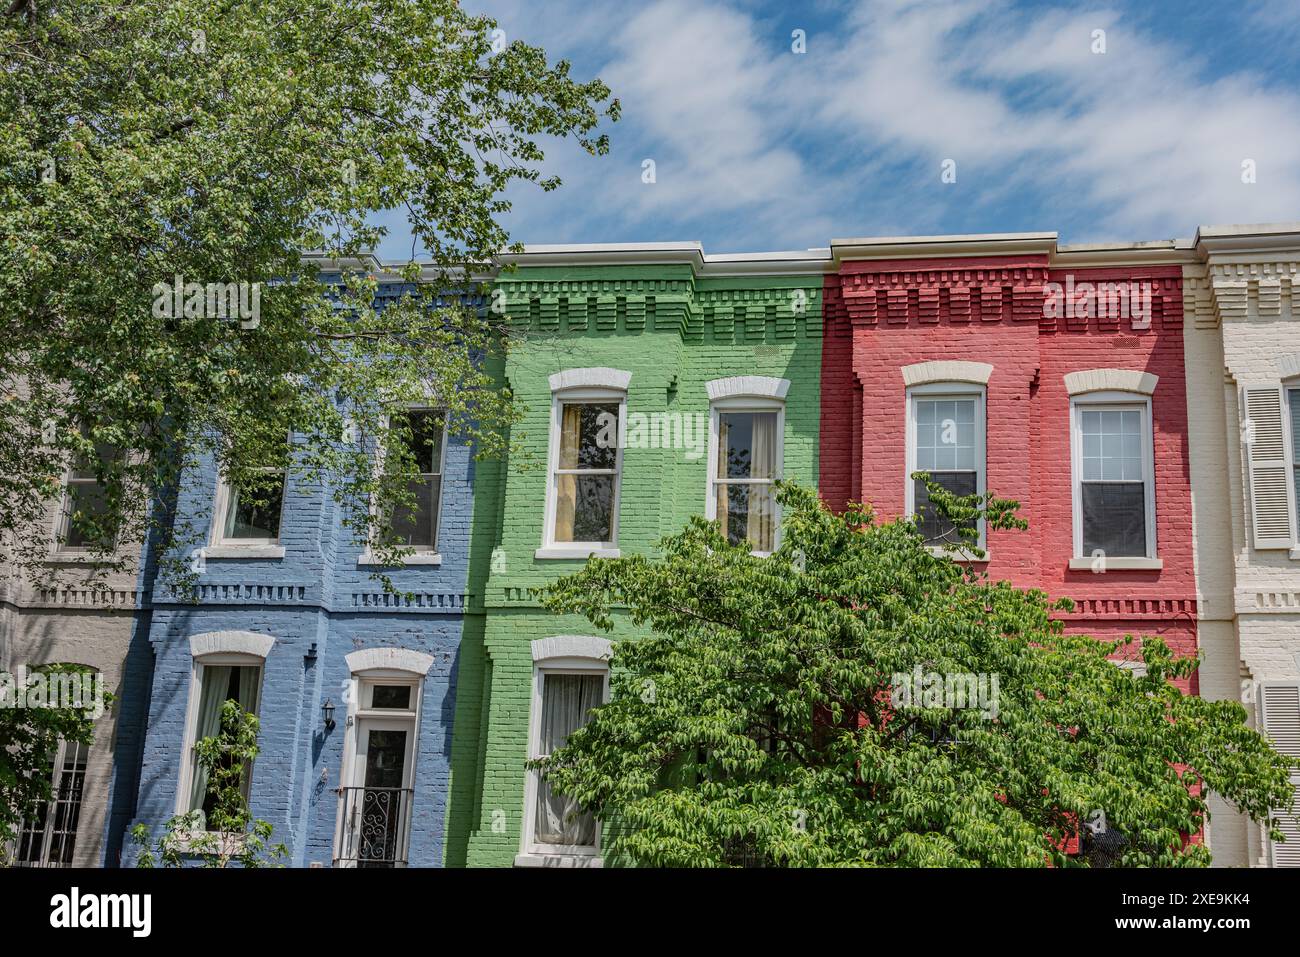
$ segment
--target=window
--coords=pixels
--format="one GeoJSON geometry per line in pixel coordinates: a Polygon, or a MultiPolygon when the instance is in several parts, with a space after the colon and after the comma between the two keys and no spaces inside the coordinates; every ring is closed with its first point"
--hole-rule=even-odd
{"type": "Polygon", "coordinates": [[[608,389],[575,389],[557,394],[553,405],[547,521],[544,546],[538,557],[585,557],[594,552],[616,549],[620,475],[622,459],[621,436],[626,394],[608,389]]]}
{"type": "Polygon", "coordinates": [[[82,743],[61,741],[50,759],[52,770],[52,800],[40,805],[31,817],[20,824],[12,858],[17,866],[36,867],[58,867],[72,865],[87,766],[88,746],[82,743]]]}
{"type": "Polygon", "coordinates": [[[720,521],[729,542],[733,545],[748,541],[754,552],[768,554],[775,549],[779,523],[774,483],[782,474],[783,408],[780,404],[746,409],[742,400],[735,400],[743,404],[715,403],[712,414],[712,461],[707,517],[720,521]]]}
{"type": "Polygon", "coordinates": [[[397,428],[413,460],[415,471],[407,475],[407,488],[414,501],[411,505],[401,505],[395,508],[390,525],[391,532],[402,545],[426,552],[436,552],[440,507],[445,440],[445,415],[442,410],[414,408],[392,418],[392,425],[397,428]]]}
{"type": "MultiPolygon", "coordinates": [[[[591,710],[608,698],[608,664],[613,648],[607,639],[562,634],[531,642],[534,681],[529,724],[528,755],[530,759],[548,756],[567,742],[571,734],[588,723],[591,710]]],[[[599,866],[600,825],[596,818],[568,796],[556,792],[538,771],[529,770],[526,778],[521,852],[516,858],[517,866],[544,866],[558,863],[579,866],[599,866]]]]}
{"type": "Polygon", "coordinates": [[[1076,558],[1138,559],[1155,558],[1154,493],[1150,401],[1134,394],[1097,392],[1072,401],[1074,496],[1074,533],[1076,558]]]}
{"type": "MultiPolygon", "coordinates": [[[[62,547],[70,549],[88,549],[104,543],[103,535],[97,534],[94,527],[108,516],[109,510],[105,486],[98,479],[96,471],[101,462],[106,467],[117,455],[115,447],[109,443],[96,442],[94,456],[77,456],[68,470],[59,533],[62,547]]],[[[84,439],[90,439],[89,426],[82,425],[81,434],[84,439]]],[[[104,529],[110,541],[105,544],[111,544],[111,529],[104,529]]]]}
{"type": "MultiPolygon", "coordinates": [[[[607,678],[606,670],[566,670],[557,668],[537,670],[534,704],[532,744],[530,758],[544,757],[563,746],[571,734],[587,723],[590,710],[605,701],[607,678]]],[[[533,771],[532,805],[529,815],[530,850],[536,853],[594,853],[598,845],[598,825],[594,815],[584,810],[573,799],[554,791],[549,782],[533,771]]]]}
{"type": "Polygon", "coordinates": [[[1296,523],[1296,541],[1300,544],[1300,388],[1290,388],[1287,393],[1288,397],[1290,426],[1291,432],[1291,468],[1294,491],[1292,502],[1296,503],[1294,519],[1296,523]]]}
{"type": "Polygon", "coordinates": [[[214,545],[273,545],[279,542],[286,477],[286,471],[280,466],[268,466],[254,471],[252,479],[242,488],[236,488],[230,482],[223,480],[219,489],[217,514],[218,522],[214,545]]]}
{"type": "MultiPolygon", "coordinates": [[[[216,801],[208,788],[208,775],[198,762],[196,743],[202,739],[219,735],[221,728],[221,713],[226,701],[234,700],[247,713],[258,714],[262,673],[262,661],[247,655],[217,655],[196,662],[194,681],[198,691],[189,724],[188,773],[183,783],[181,811],[202,811],[205,822],[216,801]]],[[[244,798],[248,799],[251,780],[251,767],[247,767],[242,784],[244,798]]]]}
{"type": "MultiPolygon", "coordinates": [[[[909,392],[906,504],[908,516],[919,516],[919,528],[927,543],[936,547],[956,547],[962,544],[953,523],[938,514],[929,504],[929,491],[924,481],[910,478],[915,471],[927,472],[931,480],[958,497],[985,493],[985,432],[984,389],[977,386],[952,383],[938,383],[913,387],[909,392]]],[[[979,531],[978,547],[984,546],[983,522],[972,525],[979,531]]]]}

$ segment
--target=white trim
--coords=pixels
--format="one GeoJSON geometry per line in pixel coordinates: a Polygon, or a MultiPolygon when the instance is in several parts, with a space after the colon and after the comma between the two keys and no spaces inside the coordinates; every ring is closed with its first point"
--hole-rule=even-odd
{"type": "Polygon", "coordinates": [[[1300,353],[1279,356],[1276,361],[1279,377],[1283,382],[1285,387],[1287,379],[1300,378],[1300,353]]]}
{"type": "MultiPolygon", "coordinates": [[[[534,640],[531,645],[534,660],[527,746],[527,756],[530,760],[539,757],[541,720],[545,677],[549,674],[600,674],[604,678],[602,701],[609,701],[609,671],[608,658],[611,648],[608,639],[583,636],[562,635],[534,640]]],[[[520,851],[515,860],[516,866],[601,867],[601,823],[597,819],[594,845],[552,845],[538,843],[533,839],[537,806],[539,772],[528,770],[526,774],[520,851]]]]}
{"type": "Polygon", "coordinates": [[[605,367],[588,367],[564,370],[549,376],[549,388],[553,392],[577,388],[601,388],[627,392],[632,372],[605,367]]]}
{"type": "Polygon", "coordinates": [[[607,368],[568,369],[550,376],[552,396],[546,482],[546,498],[540,547],[533,556],[537,559],[584,559],[593,555],[604,557],[618,557],[618,533],[623,455],[626,438],[627,410],[626,385],[632,373],[607,368]],[[554,538],[558,493],[557,474],[563,426],[563,409],[565,404],[593,404],[597,403],[618,403],[618,417],[612,495],[610,540],[602,542],[557,542],[554,538]],[[622,387],[599,384],[622,382],[622,387]]]}
{"type": "Polygon", "coordinates": [[[348,654],[344,657],[350,673],[354,675],[373,670],[384,669],[407,672],[421,676],[426,676],[433,663],[434,657],[428,654],[408,649],[391,647],[381,647],[359,650],[348,654]]]}
{"type": "MultiPolygon", "coordinates": [[[[438,469],[439,483],[433,541],[431,546],[405,546],[415,550],[402,558],[401,566],[429,565],[436,566],[441,564],[442,557],[438,548],[438,539],[442,530],[443,509],[446,474],[446,458],[449,435],[449,417],[446,407],[426,401],[401,403],[399,407],[409,411],[423,411],[442,412],[443,422],[438,469]]],[[[359,566],[399,567],[383,565],[368,541],[357,560],[359,566]]],[[[385,456],[382,438],[375,447],[374,476],[381,476],[385,456]]],[[[370,496],[369,511],[372,528],[377,529],[378,517],[374,495],[370,496]]],[[[383,428],[386,434],[391,426],[391,415],[385,414],[383,418],[383,428]]]]}
{"type": "Polygon", "coordinates": [[[1296,473],[1300,466],[1297,460],[1300,451],[1294,447],[1295,424],[1292,420],[1291,392],[1300,393],[1300,379],[1291,377],[1290,381],[1284,380],[1280,384],[1283,455],[1287,470],[1287,492],[1291,527],[1290,532],[1293,545],[1287,554],[1290,559],[1300,558],[1300,502],[1296,487],[1296,473]]]}
{"type": "MultiPolygon", "coordinates": [[[[250,551],[280,547],[280,534],[274,538],[229,538],[225,536],[227,513],[232,501],[232,487],[223,475],[219,474],[214,502],[213,520],[209,535],[207,557],[284,557],[264,554],[244,554],[250,551]],[[230,554],[215,555],[211,549],[229,550],[230,554]]],[[[281,503],[278,530],[283,523],[284,510],[288,494],[288,470],[268,468],[261,471],[282,473],[281,503]]]]}
{"type": "MultiPolygon", "coordinates": [[[[1072,555],[1068,564],[1071,569],[1093,569],[1093,557],[1083,555],[1083,543],[1081,489],[1082,456],[1080,412],[1082,408],[1121,410],[1139,410],[1142,415],[1141,432],[1147,555],[1143,556],[1105,556],[1100,573],[1109,570],[1159,570],[1164,566],[1158,557],[1154,457],[1154,431],[1151,397],[1131,391],[1091,391],[1071,397],[1069,418],[1071,462],[1072,520],[1072,555]]],[[[1092,370],[1097,371],[1124,371],[1120,370],[1092,370]]]]}
{"type": "Polygon", "coordinates": [[[951,360],[930,361],[903,366],[901,371],[905,386],[909,387],[913,386],[947,382],[975,384],[987,386],[994,367],[990,364],[985,363],[951,360]]]}
{"type": "MultiPolygon", "coordinates": [[[[929,382],[908,387],[905,392],[905,467],[904,471],[905,515],[910,518],[915,515],[915,486],[911,474],[919,470],[916,465],[916,431],[917,399],[938,400],[948,399],[961,400],[975,399],[975,450],[976,494],[985,495],[987,487],[987,451],[986,442],[987,420],[987,386],[969,382],[929,382]]],[[[986,553],[979,561],[988,561],[986,524],[982,517],[977,520],[978,534],[977,547],[986,553]]],[[[940,553],[951,555],[962,554],[961,549],[948,546],[936,546],[940,553]]],[[[976,560],[972,555],[959,560],[976,560]]],[[[931,472],[952,470],[935,469],[931,472]]]]}
{"type": "Polygon", "coordinates": [[[707,395],[710,401],[733,397],[745,397],[766,398],[782,400],[786,398],[791,383],[788,379],[772,377],[746,375],[711,380],[705,383],[707,395]]]}
{"type": "MultiPolygon", "coordinates": [[[[714,380],[708,384],[711,401],[709,413],[709,440],[706,464],[705,516],[708,521],[717,521],[716,476],[720,431],[720,413],[742,412],[773,412],[777,414],[775,461],[776,473],[769,485],[782,479],[784,475],[785,396],[790,383],[783,379],[767,379],[768,382],[785,384],[776,386],[780,393],[766,396],[761,393],[721,392],[715,397],[712,386],[716,383],[738,383],[747,380],[762,380],[767,377],[735,377],[730,379],[714,380]]],[[[779,504],[774,504],[773,517],[774,527],[772,547],[774,551],[779,545],[781,529],[781,512],[779,504]]],[[[754,550],[753,554],[763,556],[771,553],[754,550]]]]}
{"type": "Polygon", "coordinates": [[[1153,394],[1158,384],[1158,377],[1151,373],[1134,370],[1114,368],[1099,368],[1072,372],[1065,375],[1064,380],[1067,393],[1071,396],[1108,391],[1130,392],[1149,396],[1153,394]]]}
{"type": "Polygon", "coordinates": [[[267,658],[275,642],[272,636],[239,630],[225,630],[194,635],[190,639],[191,658],[198,658],[214,654],[238,654],[249,655],[263,659],[267,658]]]}
{"type": "Polygon", "coordinates": [[[531,659],[536,663],[549,661],[555,659],[584,658],[602,662],[608,661],[612,654],[612,643],[607,639],[597,637],[570,635],[559,635],[531,641],[531,659]]]}
{"type": "Polygon", "coordinates": [[[285,547],[277,544],[259,544],[239,545],[226,544],[222,545],[208,545],[202,550],[204,559],[282,559],[285,555],[285,547]]]}

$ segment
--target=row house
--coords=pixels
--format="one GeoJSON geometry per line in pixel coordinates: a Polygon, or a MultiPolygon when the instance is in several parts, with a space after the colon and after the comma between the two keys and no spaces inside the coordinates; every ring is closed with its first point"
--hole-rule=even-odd
{"type": "MultiPolygon", "coordinates": [[[[1185,326],[1188,403],[1200,638],[1203,655],[1200,692],[1207,697],[1242,701],[1256,726],[1270,735],[1278,749],[1300,760],[1300,223],[1273,226],[1203,227],[1191,243],[1181,244],[1187,320],[1185,326]]],[[[1290,826],[1285,843],[1270,841],[1265,831],[1213,798],[1208,838],[1217,865],[1300,867],[1300,828],[1290,826]]]]}
{"type": "MultiPolygon", "coordinates": [[[[410,434],[419,473],[415,507],[401,517],[401,532],[413,551],[401,568],[385,569],[398,594],[386,592],[376,575],[376,560],[344,524],[329,481],[311,481],[292,470],[268,474],[266,502],[244,502],[208,459],[185,473],[177,497],[177,522],[199,529],[200,546],[180,556],[198,573],[193,590],[160,577],[152,597],[153,616],[147,637],[155,659],[136,819],[156,836],[174,815],[210,811],[205,777],[194,752],[195,741],[218,732],[221,704],[231,698],[260,719],[259,753],[246,786],[251,813],[274,826],[272,842],[286,844],[289,866],[389,867],[442,865],[459,648],[465,616],[474,469],[473,448],[448,428],[438,408],[409,408],[410,434]]],[[[378,305],[406,291],[400,283],[381,284],[378,305]]]]}
{"type": "Polygon", "coordinates": [[[17,681],[51,665],[74,665],[89,670],[95,684],[117,700],[94,720],[91,744],[63,741],[50,756],[52,798],[22,821],[14,840],[0,851],[0,860],[21,867],[92,867],[118,860],[124,828],[133,814],[152,663],[148,642],[153,561],[137,543],[123,542],[105,562],[69,519],[74,509],[92,513],[104,501],[94,471],[83,463],[68,462],[60,495],[50,502],[40,523],[44,560],[38,569],[17,560],[14,541],[0,544],[0,671],[17,681]]]}
{"type": "Polygon", "coordinates": [[[813,485],[817,476],[823,258],[816,254],[711,257],[695,245],[658,244],[632,247],[531,247],[497,278],[495,292],[506,304],[515,333],[503,376],[525,413],[515,435],[518,452],[476,487],[475,518],[491,547],[485,571],[481,643],[463,640],[454,767],[453,801],[447,863],[474,866],[601,866],[606,858],[600,827],[590,815],[571,815],[571,803],[524,767],[526,759],[544,755],[563,741],[607,695],[609,642],[637,634],[628,621],[619,620],[611,637],[599,634],[583,619],[546,613],[532,593],[596,556],[654,555],[658,540],[679,530],[692,514],[721,520],[729,537],[761,553],[774,549],[780,525],[772,484],[782,477],[813,485]]]}

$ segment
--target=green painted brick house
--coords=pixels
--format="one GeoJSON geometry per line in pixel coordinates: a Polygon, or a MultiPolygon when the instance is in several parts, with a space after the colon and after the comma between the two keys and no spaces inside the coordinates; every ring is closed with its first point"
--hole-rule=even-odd
{"type": "Polygon", "coordinates": [[[551,750],[607,692],[607,642],[635,636],[629,625],[603,636],[585,621],[540,610],[530,591],[580,567],[589,557],[653,553],[659,539],[680,529],[691,515],[722,517],[733,540],[749,540],[756,551],[771,550],[778,529],[771,480],[781,476],[814,485],[817,469],[824,258],[809,254],[705,257],[698,245],[659,244],[635,247],[533,247],[495,280],[494,301],[508,312],[515,335],[501,374],[525,412],[513,436],[522,452],[512,460],[481,463],[475,481],[471,608],[462,639],[446,854],[448,866],[596,866],[606,860],[595,820],[573,811],[523,767],[527,758],[551,750]]]}

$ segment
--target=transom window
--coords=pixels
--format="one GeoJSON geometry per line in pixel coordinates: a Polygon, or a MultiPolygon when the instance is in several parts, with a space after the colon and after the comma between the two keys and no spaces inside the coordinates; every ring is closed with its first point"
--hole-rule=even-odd
{"type": "Polygon", "coordinates": [[[1132,395],[1096,393],[1073,401],[1074,503],[1076,556],[1082,558],[1101,556],[1146,558],[1155,556],[1153,469],[1151,447],[1150,404],[1146,399],[1136,400],[1132,395]]]}
{"type": "Polygon", "coordinates": [[[611,546],[615,543],[621,460],[619,441],[623,403],[620,397],[599,397],[567,396],[557,401],[556,426],[558,445],[552,452],[552,511],[549,541],[554,543],[611,546]]]}
{"type": "MultiPolygon", "coordinates": [[[[982,387],[955,384],[916,386],[909,391],[908,497],[907,514],[919,517],[918,526],[927,544],[939,547],[954,547],[963,544],[954,524],[930,506],[930,494],[925,481],[909,477],[918,470],[928,473],[930,479],[957,497],[983,493],[985,489],[984,394],[982,387]]],[[[983,529],[980,521],[971,525],[980,532],[979,546],[983,547],[983,529]]]]}
{"type": "Polygon", "coordinates": [[[782,476],[783,410],[779,404],[760,408],[744,408],[720,403],[714,407],[708,517],[720,521],[729,542],[733,545],[748,542],[752,550],[760,554],[769,553],[776,547],[779,520],[774,483],[782,476]]]}
{"type": "Polygon", "coordinates": [[[407,489],[414,502],[395,507],[390,525],[392,533],[402,545],[425,551],[436,551],[440,507],[445,441],[445,415],[442,410],[421,408],[408,410],[393,417],[391,421],[413,460],[414,471],[407,475],[407,489]]]}

